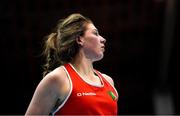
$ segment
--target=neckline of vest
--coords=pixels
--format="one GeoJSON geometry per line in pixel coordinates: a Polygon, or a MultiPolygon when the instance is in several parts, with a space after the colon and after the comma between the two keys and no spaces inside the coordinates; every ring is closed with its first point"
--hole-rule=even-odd
{"type": "Polygon", "coordinates": [[[93,72],[97,75],[97,78],[99,78],[101,83],[101,85],[94,83],[90,81],[89,81],[81,76],[81,75],[74,67],[71,63],[68,63],[70,66],[82,80],[88,84],[92,86],[99,87],[104,87],[104,84],[103,79],[99,76],[100,75],[96,73],[96,71],[93,72]]]}

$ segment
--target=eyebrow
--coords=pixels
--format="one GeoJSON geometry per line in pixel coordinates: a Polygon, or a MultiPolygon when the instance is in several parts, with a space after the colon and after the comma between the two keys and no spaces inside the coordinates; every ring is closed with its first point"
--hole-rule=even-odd
{"type": "Polygon", "coordinates": [[[92,29],[97,32],[98,32],[98,29],[92,29]]]}

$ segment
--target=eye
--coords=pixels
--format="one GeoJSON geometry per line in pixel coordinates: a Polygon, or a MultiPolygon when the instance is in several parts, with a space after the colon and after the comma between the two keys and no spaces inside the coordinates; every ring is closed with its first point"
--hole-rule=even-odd
{"type": "Polygon", "coordinates": [[[99,35],[98,31],[96,31],[93,33],[97,36],[99,36],[99,35]]]}

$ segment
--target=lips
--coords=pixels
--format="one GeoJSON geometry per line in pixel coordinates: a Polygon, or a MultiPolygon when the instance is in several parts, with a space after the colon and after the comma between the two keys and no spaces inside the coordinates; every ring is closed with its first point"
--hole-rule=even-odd
{"type": "Polygon", "coordinates": [[[103,46],[101,47],[104,52],[105,50],[105,46],[103,46]]]}
{"type": "Polygon", "coordinates": [[[104,48],[105,50],[105,46],[104,45],[100,48],[104,48]]]}

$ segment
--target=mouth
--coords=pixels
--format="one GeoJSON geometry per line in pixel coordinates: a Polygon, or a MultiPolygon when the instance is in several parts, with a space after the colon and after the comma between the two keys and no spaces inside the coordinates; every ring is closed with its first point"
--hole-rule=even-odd
{"type": "Polygon", "coordinates": [[[102,48],[103,52],[105,51],[105,46],[100,47],[102,48]]]}
{"type": "Polygon", "coordinates": [[[105,44],[104,46],[103,44],[101,48],[105,48],[105,44]]]}

